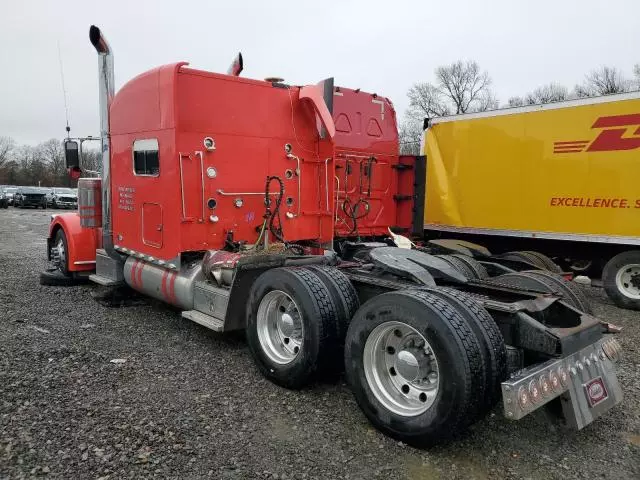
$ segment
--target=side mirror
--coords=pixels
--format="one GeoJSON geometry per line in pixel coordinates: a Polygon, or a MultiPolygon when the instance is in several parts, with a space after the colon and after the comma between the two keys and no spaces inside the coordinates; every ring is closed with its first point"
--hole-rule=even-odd
{"type": "Polygon", "coordinates": [[[65,160],[66,168],[69,169],[80,168],[80,163],[79,144],[77,141],[69,140],[65,140],[64,142],[65,160]]]}

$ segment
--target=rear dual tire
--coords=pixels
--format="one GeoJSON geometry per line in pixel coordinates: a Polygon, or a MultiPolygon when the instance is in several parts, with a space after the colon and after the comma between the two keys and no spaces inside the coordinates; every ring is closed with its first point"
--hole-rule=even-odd
{"type": "MultiPolygon", "coordinates": [[[[336,368],[336,359],[344,359],[345,374],[359,405],[372,424],[385,433],[413,445],[426,446],[453,438],[485,414],[500,398],[500,383],[506,375],[506,348],[498,327],[483,307],[464,293],[450,289],[408,290],[386,293],[372,298],[358,309],[350,322],[351,313],[358,305],[356,291],[345,275],[337,269],[326,267],[300,267],[269,269],[257,279],[251,290],[247,314],[247,341],[254,360],[264,377],[283,387],[296,389],[305,386],[320,374],[336,368]],[[295,318],[297,325],[286,333],[279,323],[285,314],[295,318]],[[298,350],[285,350],[286,344],[298,346],[298,350]]],[[[284,327],[294,327],[291,318],[287,317],[284,327]]]]}
{"type": "Polygon", "coordinates": [[[349,321],[358,306],[358,298],[353,286],[342,272],[329,267],[300,267],[296,268],[278,268],[269,270],[260,275],[251,288],[247,310],[246,335],[249,348],[257,367],[266,378],[283,387],[293,389],[302,388],[320,375],[334,373],[342,368],[342,347],[349,321]]]}
{"type": "Polygon", "coordinates": [[[406,290],[382,294],[369,300],[358,310],[349,327],[345,344],[345,370],[348,382],[360,407],[374,426],[388,435],[415,446],[428,446],[454,438],[484,414],[497,400],[496,388],[504,375],[504,357],[498,352],[505,348],[501,336],[494,337],[496,343],[486,334],[484,321],[477,318],[482,307],[459,292],[455,295],[446,290],[406,290]]]}

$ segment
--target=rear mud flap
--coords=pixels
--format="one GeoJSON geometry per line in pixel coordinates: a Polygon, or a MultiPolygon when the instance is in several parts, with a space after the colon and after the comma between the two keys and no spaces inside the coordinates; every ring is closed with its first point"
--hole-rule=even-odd
{"type": "Polygon", "coordinates": [[[568,356],[529,367],[516,373],[508,380],[502,383],[503,404],[505,417],[512,420],[520,419],[557,398],[561,400],[563,415],[568,425],[577,429],[581,429],[622,401],[623,395],[615,372],[614,363],[608,358],[603,349],[603,345],[609,341],[606,337],[568,356]]]}
{"type": "MultiPolygon", "coordinates": [[[[569,390],[560,397],[564,416],[568,425],[580,430],[623,400],[623,395],[615,371],[613,363],[603,355],[597,357],[600,361],[594,362],[592,357],[583,354],[582,359],[576,360],[570,370],[571,382],[569,386],[569,390]]],[[[600,355],[602,350],[598,353],[593,355],[600,355]]]]}

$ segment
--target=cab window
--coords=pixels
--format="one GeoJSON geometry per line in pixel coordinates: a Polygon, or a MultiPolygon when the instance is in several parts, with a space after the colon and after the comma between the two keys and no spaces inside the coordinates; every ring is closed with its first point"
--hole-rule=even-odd
{"type": "Polygon", "coordinates": [[[133,146],[133,166],[135,175],[142,176],[159,176],[159,156],[158,139],[142,139],[140,140],[135,140],[133,146]]]}

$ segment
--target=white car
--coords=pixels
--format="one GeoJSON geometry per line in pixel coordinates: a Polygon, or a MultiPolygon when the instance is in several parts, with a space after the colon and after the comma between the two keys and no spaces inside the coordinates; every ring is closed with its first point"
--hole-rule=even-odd
{"type": "Polygon", "coordinates": [[[48,195],[47,193],[47,205],[56,208],[77,208],[77,193],[73,188],[53,187],[48,195]]]}
{"type": "Polygon", "coordinates": [[[14,194],[16,193],[17,189],[17,187],[4,187],[3,190],[4,195],[7,201],[8,205],[13,205],[14,194]]]}

